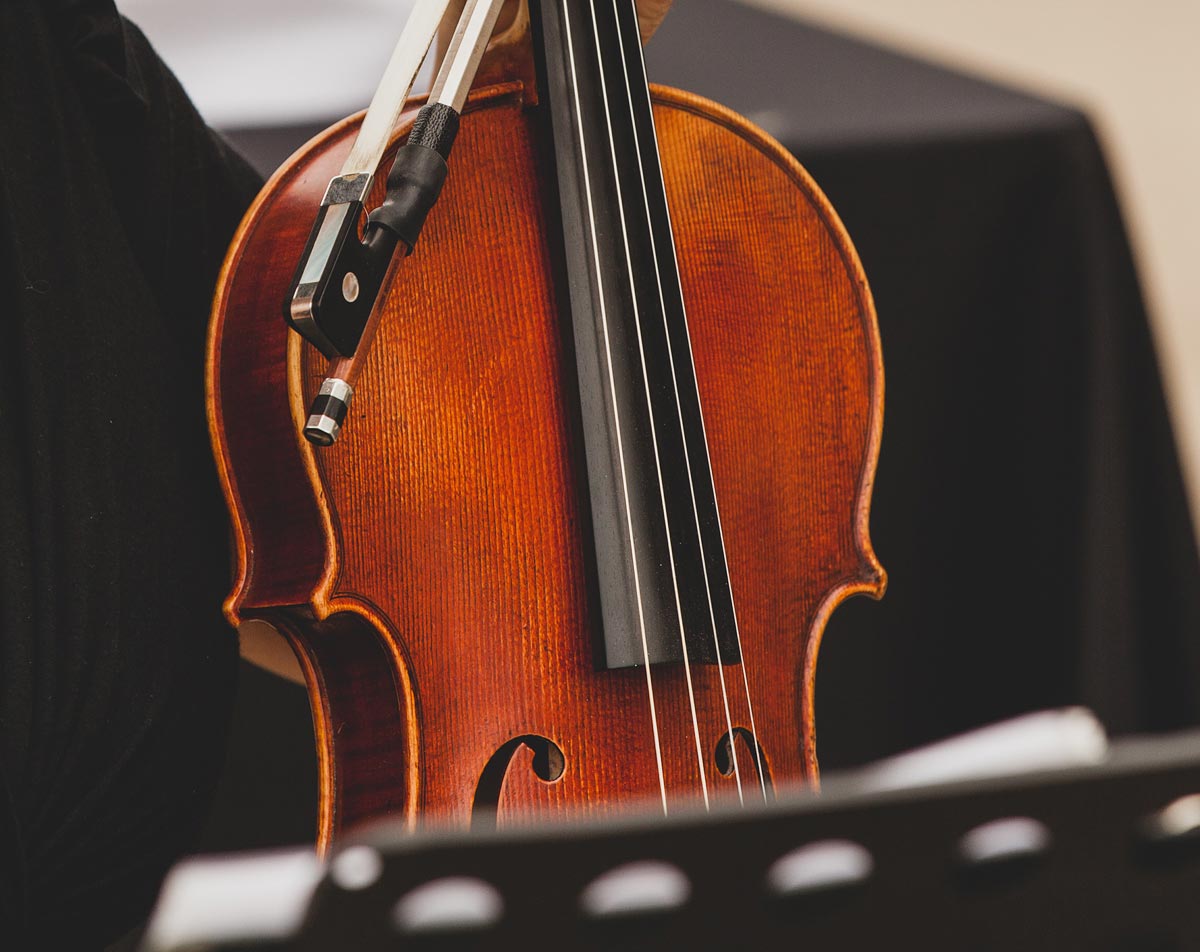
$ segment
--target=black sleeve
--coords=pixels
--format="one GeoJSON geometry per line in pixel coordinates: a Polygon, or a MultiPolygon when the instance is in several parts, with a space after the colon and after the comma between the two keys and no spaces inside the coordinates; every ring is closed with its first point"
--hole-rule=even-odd
{"type": "Polygon", "coordinates": [[[260,182],[204,124],[142,35],[103,0],[52,5],[35,0],[0,3],[0,321],[5,357],[0,375],[0,850],[0,943],[7,948],[99,948],[145,915],[166,867],[188,846],[205,814],[224,747],[236,666],[236,639],[219,614],[229,577],[227,520],[210,455],[203,399],[203,350],[209,303],[225,247],[260,182]]]}

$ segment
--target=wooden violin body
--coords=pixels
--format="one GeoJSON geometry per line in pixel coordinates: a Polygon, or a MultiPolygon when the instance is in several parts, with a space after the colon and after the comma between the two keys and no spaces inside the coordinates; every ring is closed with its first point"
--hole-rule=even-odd
{"type": "Polygon", "coordinates": [[[319,354],[289,331],[278,313],[315,208],[355,134],[356,118],[329,129],[281,167],[247,215],[228,256],[214,309],[208,375],[212,436],[234,523],[239,571],[225,610],[232,623],[263,618],[291,640],[310,686],[321,770],[321,838],[385,812],[450,823],[609,811],[633,798],[677,807],[701,802],[701,769],[711,801],[738,801],[729,766],[728,723],[734,724],[745,799],[790,781],[815,780],[814,674],[822,630],[833,607],[852,593],[882,594],[885,581],[867,536],[868,508],[881,431],[882,365],[872,298],[851,244],[830,206],[797,162],[765,134],[721,107],[673,89],[654,89],[654,110],[742,647],[741,664],[691,666],[694,721],[682,665],[652,666],[663,777],[659,778],[644,669],[608,670],[596,663],[596,616],[579,419],[554,241],[540,129],[520,82],[477,90],[465,114],[446,192],[389,298],[346,433],[338,445],[319,451],[299,436],[308,403],[326,368],[319,354]]]}

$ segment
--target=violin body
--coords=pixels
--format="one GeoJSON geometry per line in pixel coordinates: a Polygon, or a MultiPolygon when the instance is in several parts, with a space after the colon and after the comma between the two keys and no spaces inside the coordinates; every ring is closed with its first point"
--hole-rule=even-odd
{"type": "Polygon", "coordinates": [[[337,445],[319,451],[299,436],[308,406],[326,368],[321,355],[290,332],[278,315],[317,203],[350,146],[359,119],[348,119],[312,141],[277,172],[245,218],[227,258],[214,308],[208,367],[209,411],[218,465],[233,517],[238,576],[225,608],[231,623],[264,619],[290,639],[309,683],[319,753],[321,842],[363,820],[386,814],[455,825],[606,812],[640,799],[672,809],[702,804],[701,783],[712,803],[760,799],[787,782],[815,782],[814,676],[822,630],[834,606],[853,593],[881,596],[886,579],[868,541],[868,508],[882,424],[882,364],[874,309],[861,266],[835,213],[799,164],[763,132],[719,106],[686,93],[655,87],[654,112],[741,642],[741,663],[690,666],[666,664],[652,666],[661,757],[656,758],[644,669],[607,669],[597,663],[597,618],[579,416],[545,163],[544,136],[523,83],[476,90],[464,115],[446,192],[388,298],[345,434],[337,445]],[[740,752],[740,786],[729,768],[730,741],[740,752]]]}

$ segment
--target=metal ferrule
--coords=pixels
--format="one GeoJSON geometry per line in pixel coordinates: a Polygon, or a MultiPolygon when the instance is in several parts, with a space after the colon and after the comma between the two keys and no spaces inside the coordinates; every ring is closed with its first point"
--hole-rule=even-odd
{"type": "Polygon", "coordinates": [[[338,378],[329,378],[322,385],[310,408],[310,414],[304,428],[304,436],[309,442],[319,446],[330,446],[337,440],[353,397],[353,390],[348,383],[338,378]]]}
{"type": "Polygon", "coordinates": [[[348,408],[352,400],[354,392],[352,387],[345,381],[339,378],[333,377],[325,380],[318,393],[319,396],[330,396],[342,402],[348,408]]]}

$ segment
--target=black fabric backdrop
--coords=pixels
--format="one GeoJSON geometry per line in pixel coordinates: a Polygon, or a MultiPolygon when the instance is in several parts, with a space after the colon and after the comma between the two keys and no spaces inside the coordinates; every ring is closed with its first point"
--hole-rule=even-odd
{"type": "Polygon", "coordinates": [[[0,384],[0,647],[0,946],[13,949],[95,949],[145,915],[168,864],[195,842],[221,764],[236,672],[236,643],[219,614],[228,583],[227,521],[210,456],[203,404],[203,346],[211,288],[234,226],[258,187],[259,177],[206,129],[143,38],[104,2],[59,5],[13,0],[0,5],[0,311],[6,360],[0,384]]]}

